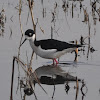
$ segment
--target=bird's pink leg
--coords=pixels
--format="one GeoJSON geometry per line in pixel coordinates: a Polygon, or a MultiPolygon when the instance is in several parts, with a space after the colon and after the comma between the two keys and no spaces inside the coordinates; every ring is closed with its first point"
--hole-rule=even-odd
{"type": "Polygon", "coordinates": [[[53,58],[53,65],[55,65],[55,62],[53,58]]]}
{"type": "Polygon", "coordinates": [[[58,62],[55,57],[53,60],[53,66],[55,61],[57,67],[58,62]]]}
{"type": "Polygon", "coordinates": [[[56,62],[56,65],[56,67],[58,63],[59,65],[59,63],[56,59],[55,57],[53,60],[53,64],[54,66],[56,62]]]}
{"type": "Polygon", "coordinates": [[[54,60],[56,63],[57,64],[59,64],[57,60],[56,59],[55,57],[54,60]]]}

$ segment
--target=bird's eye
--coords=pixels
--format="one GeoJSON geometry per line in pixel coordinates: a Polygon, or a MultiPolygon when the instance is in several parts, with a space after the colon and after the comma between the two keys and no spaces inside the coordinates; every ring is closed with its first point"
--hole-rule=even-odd
{"type": "Polygon", "coordinates": [[[29,33],[29,36],[32,36],[32,33],[29,33]]]}

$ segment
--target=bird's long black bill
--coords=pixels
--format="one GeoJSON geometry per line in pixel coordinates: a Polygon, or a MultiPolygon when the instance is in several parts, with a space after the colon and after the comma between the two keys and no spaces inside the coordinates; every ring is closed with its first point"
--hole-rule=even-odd
{"type": "Polygon", "coordinates": [[[22,46],[27,39],[26,39],[21,43],[20,48],[22,46]]]}

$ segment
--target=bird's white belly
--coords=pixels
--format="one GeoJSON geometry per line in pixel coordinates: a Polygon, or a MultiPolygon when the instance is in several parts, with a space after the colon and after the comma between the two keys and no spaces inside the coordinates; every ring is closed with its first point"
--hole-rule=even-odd
{"type": "Polygon", "coordinates": [[[72,52],[72,51],[76,49],[77,48],[68,48],[70,49],[65,49],[61,51],[58,51],[54,54],[56,59],[57,58],[58,58],[66,53],[72,52]]]}

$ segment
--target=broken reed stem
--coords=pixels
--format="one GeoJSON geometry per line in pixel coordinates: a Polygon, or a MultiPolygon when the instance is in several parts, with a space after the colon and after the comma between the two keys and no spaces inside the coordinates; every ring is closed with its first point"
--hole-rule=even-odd
{"type": "MultiPolygon", "coordinates": [[[[33,5],[32,5],[30,0],[28,0],[30,12],[31,13],[31,17],[33,25],[33,29],[35,32],[36,34],[36,26],[34,21],[33,12],[32,11],[33,5]]],[[[30,66],[28,67],[31,67],[33,58],[34,52],[33,50],[30,62],[30,66]]]]}
{"type": "Polygon", "coordinates": [[[52,99],[54,99],[55,89],[56,89],[54,84],[54,89],[52,97],[52,99]]]}
{"type": "MultiPolygon", "coordinates": [[[[11,91],[10,100],[13,100],[13,88],[14,76],[14,71],[15,65],[14,67],[15,61],[16,60],[19,64],[19,62],[24,66],[26,65],[20,61],[17,57],[13,57],[13,63],[12,68],[12,72],[11,85],[11,91]]],[[[29,74],[25,68],[23,67],[21,68],[23,68],[25,72],[29,74]]]]}
{"type": "MultiPolygon", "coordinates": [[[[21,66],[22,68],[29,77],[31,73],[26,69],[27,67],[28,66],[21,61],[21,60],[16,57],[13,57],[13,61],[14,61],[16,60],[21,66]],[[25,66],[26,66],[26,67],[25,68],[25,66]]],[[[47,94],[47,92],[45,90],[41,85],[37,76],[36,72],[34,71],[33,73],[35,81],[36,81],[45,93],[47,94]]],[[[14,66],[14,62],[13,62],[13,66],[14,66]]],[[[12,84],[11,86],[13,87],[12,84]]],[[[13,91],[13,88],[12,89],[13,91]]],[[[12,92],[11,93],[12,95],[12,92]]],[[[11,95],[11,97],[12,97],[12,96],[11,95]]],[[[11,98],[11,100],[12,100],[12,99],[11,98]]]]}
{"type": "Polygon", "coordinates": [[[47,92],[45,90],[41,85],[39,80],[37,76],[37,73],[34,71],[33,73],[35,81],[36,81],[45,93],[47,94],[47,92]]]}
{"type": "MultiPolygon", "coordinates": [[[[22,5],[21,0],[19,0],[19,20],[20,28],[22,35],[21,34],[20,44],[18,50],[18,58],[19,60],[20,52],[20,46],[22,41],[23,35],[23,33],[21,21],[21,7],[22,5]]],[[[20,76],[19,65],[18,63],[18,76],[20,76]]],[[[19,85],[19,77],[18,79],[18,86],[16,92],[18,91],[19,85]]]]}
{"type": "Polygon", "coordinates": [[[32,9],[33,7],[32,6],[34,5],[32,5],[30,0],[28,0],[30,10],[31,14],[31,15],[33,26],[34,32],[35,30],[35,25],[36,27],[34,20],[32,9]]]}
{"type": "Polygon", "coordinates": [[[33,92],[36,100],[38,100],[36,95],[35,92],[33,92]]]}
{"type": "Polygon", "coordinates": [[[73,17],[73,2],[72,4],[72,19],[73,17]]]}
{"type": "Polygon", "coordinates": [[[88,46],[87,59],[88,59],[90,51],[90,30],[91,28],[89,20],[89,15],[88,17],[88,28],[89,30],[88,37],[89,35],[88,40],[88,46]]]}
{"type": "Polygon", "coordinates": [[[98,1],[94,1],[92,5],[92,7],[94,10],[98,15],[100,18],[100,15],[98,11],[96,9],[96,2],[98,1]]]}
{"type": "Polygon", "coordinates": [[[77,100],[79,88],[78,78],[76,76],[76,95],[75,100],[77,100]]]}
{"type": "Polygon", "coordinates": [[[29,75],[29,72],[27,71],[27,69],[26,69],[27,68],[27,65],[22,62],[19,58],[20,58],[14,57],[16,61],[21,65],[22,65],[21,67],[22,67],[23,70],[29,75]],[[24,66],[24,67],[23,67],[24,66]],[[26,67],[25,66],[26,66],[26,67]]]}
{"type": "Polygon", "coordinates": [[[13,63],[12,68],[12,72],[11,85],[11,91],[10,100],[13,100],[13,87],[14,75],[14,66],[15,58],[13,58],[13,63]]]}
{"type": "Polygon", "coordinates": [[[31,57],[30,64],[30,68],[32,65],[32,63],[34,52],[33,50],[31,57]]]}
{"type": "Polygon", "coordinates": [[[24,100],[26,99],[26,94],[24,94],[23,99],[24,100]]]}
{"type": "Polygon", "coordinates": [[[19,0],[19,20],[21,33],[23,34],[22,26],[21,21],[21,7],[22,5],[21,0],[19,0]]]}
{"type": "MultiPolygon", "coordinates": [[[[53,80],[54,84],[54,89],[52,97],[52,100],[54,98],[55,90],[56,89],[55,86],[55,81],[53,80]]],[[[53,77],[52,75],[52,80],[53,78],[53,77]]]]}
{"type": "Polygon", "coordinates": [[[22,3],[21,5],[21,0],[19,0],[19,19],[20,29],[22,34],[19,47],[18,54],[18,59],[20,55],[20,46],[22,41],[23,35],[24,34],[22,29],[21,18],[21,9],[22,3]]]}

